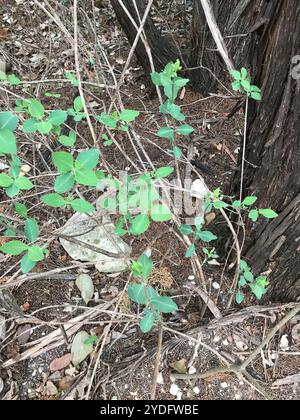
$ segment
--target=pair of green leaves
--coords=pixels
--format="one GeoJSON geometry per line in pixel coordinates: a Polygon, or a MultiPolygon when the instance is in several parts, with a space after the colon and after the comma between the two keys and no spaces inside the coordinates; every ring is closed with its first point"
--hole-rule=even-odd
{"type": "Polygon", "coordinates": [[[153,221],[158,223],[165,222],[172,220],[172,214],[170,210],[166,205],[162,203],[152,204],[149,212],[151,217],[145,213],[139,215],[133,218],[131,222],[130,233],[134,235],[134,236],[138,236],[144,233],[149,229],[151,221],[150,217],[153,221]]]}
{"type": "Polygon", "coordinates": [[[232,84],[232,86],[233,90],[238,91],[242,89],[246,92],[249,97],[257,101],[261,101],[262,98],[261,93],[261,89],[254,85],[251,85],[251,79],[249,75],[248,74],[247,69],[243,67],[240,71],[236,70],[232,70],[231,72],[231,76],[232,76],[234,80],[232,84]]]}
{"type": "MultiPolygon", "coordinates": [[[[192,235],[194,236],[194,242],[188,249],[185,255],[186,258],[190,258],[196,253],[196,249],[195,242],[200,241],[207,243],[209,243],[218,239],[213,233],[207,230],[203,230],[203,226],[204,222],[203,218],[197,217],[195,220],[196,229],[189,225],[182,225],[179,230],[182,234],[187,236],[192,235]]],[[[217,255],[212,252],[212,253],[205,248],[202,249],[205,249],[204,253],[208,256],[212,256],[217,257],[217,255]]]]}
{"type": "Polygon", "coordinates": [[[28,217],[28,210],[26,206],[24,204],[17,202],[15,205],[15,210],[18,215],[25,219],[24,232],[26,240],[31,243],[35,242],[38,238],[39,234],[39,228],[38,224],[36,220],[28,217]]]}
{"type": "Polygon", "coordinates": [[[2,81],[6,82],[11,86],[18,86],[21,82],[21,80],[14,74],[7,74],[1,71],[0,72],[0,81],[2,81]]]}
{"type": "Polygon", "coordinates": [[[261,300],[266,293],[269,282],[265,276],[260,276],[256,278],[252,272],[251,268],[250,268],[245,260],[241,260],[240,267],[241,274],[238,285],[238,290],[236,294],[236,300],[237,304],[241,304],[244,300],[245,296],[242,289],[249,287],[257,299],[261,300]]]}
{"type": "MultiPolygon", "coordinates": [[[[122,131],[127,131],[128,129],[128,124],[134,121],[140,115],[140,111],[133,110],[127,109],[129,110],[125,110],[120,114],[114,112],[110,115],[107,114],[103,112],[100,116],[96,117],[96,118],[100,123],[109,128],[114,130],[118,129],[122,131]]],[[[111,143],[108,138],[102,138],[107,142],[106,145],[110,145],[111,143]]]]}
{"type": "Polygon", "coordinates": [[[57,110],[51,111],[48,117],[46,117],[45,109],[41,102],[36,99],[30,99],[22,103],[22,107],[25,107],[31,118],[24,121],[23,126],[23,131],[26,133],[33,133],[38,132],[43,135],[48,134],[52,131],[58,130],[58,129],[66,120],[68,115],[66,111],[61,110],[57,110]]]}
{"type": "Polygon", "coordinates": [[[13,155],[17,153],[16,139],[13,131],[17,128],[19,121],[18,117],[11,112],[1,112],[0,115],[0,154],[8,154],[13,155]]]}
{"type": "Polygon", "coordinates": [[[44,260],[46,252],[45,250],[38,246],[30,246],[18,240],[13,240],[6,243],[0,247],[0,251],[8,255],[15,256],[19,256],[25,252],[21,260],[21,269],[23,273],[27,273],[33,269],[37,263],[44,260]]]}
{"type": "Polygon", "coordinates": [[[72,197],[68,197],[66,198],[61,195],[57,193],[52,193],[54,194],[48,194],[41,197],[41,201],[45,204],[51,207],[56,208],[61,208],[70,207],[75,211],[79,213],[93,213],[97,210],[96,209],[93,205],[84,199],[73,199],[72,197]]]}
{"type": "Polygon", "coordinates": [[[178,77],[178,73],[181,68],[180,61],[178,60],[174,63],[168,63],[163,71],[159,73],[156,72],[151,74],[151,78],[153,83],[157,86],[163,86],[165,95],[168,97],[171,102],[175,101],[181,89],[188,84],[189,80],[184,78],[178,77]]]}
{"type": "Polygon", "coordinates": [[[72,190],[75,184],[75,182],[81,185],[96,187],[98,180],[97,175],[94,170],[99,163],[100,153],[99,149],[89,149],[78,154],[78,155],[75,161],[71,153],[61,151],[52,153],[52,160],[60,175],[56,178],[54,188],[57,193],[62,194],[72,190]]]}
{"type": "Polygon", "coordinates": [[[16,156],[12,154],[10,167],[8,171],[8,174],[4,173],[0,173],[0,187],[5,189],[7,195],[11,198],[19,194],[20,191],[25,190],[29,190],[33,188],[33,184],[30,179],[26,178],[27,177],[21,175],[21,167],[22,163],[20,159],[16,156]]]}
{"type": "Polygon", "coordinates": [[[163,127],[157,132],[157,136],[158,136],[162,138],[166,138],[172,143],[170,144],[174,144],[175,140],[175,133],[182,136],[187,136],[194,132],[194,131],[193,127],[187,124],[186,125],[182,125],[176,128],[176,129],[169,127],[163,127]]]}

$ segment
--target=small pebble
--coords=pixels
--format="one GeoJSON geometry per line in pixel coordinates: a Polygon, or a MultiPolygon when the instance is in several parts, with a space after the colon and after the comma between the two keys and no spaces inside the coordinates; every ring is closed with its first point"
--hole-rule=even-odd
{"type": "Polygon", "coordinates": [[[195,276],[193,275],[192,275],[188,277],[188,280],[191,281],[195,280],[195,276]]]}
{"type": "Polygon", "coordinates": [[[221,383],[221,387],[222,389],[226,389],[230,386],[225,382],[223,383],[221,383]]]}
{"type": "Polygon", "coordinates": [[[200,390],[199,387],[194,387],[193,390],[194,394],[199,395],[200,394],[200,390]]]}

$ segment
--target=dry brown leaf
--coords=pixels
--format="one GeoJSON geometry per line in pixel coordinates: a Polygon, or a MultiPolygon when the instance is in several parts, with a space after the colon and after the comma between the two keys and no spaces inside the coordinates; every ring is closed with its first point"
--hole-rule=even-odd
{"type": "Polygon", "coordinates": [[[61,390],[65,391],[69,389],[73,384],[75,380],[75,379],[70,376],[65,376],[60,380],[58,385],[61,390]]]}
{"type": "Polygon", "coordinates": [[[25,344],[29,341],[31,330],[31,325],[29,324],[26,324],[19,326],[16,333],[17,335],[17,340],[20,345],[24,345],[25,344]]]}
{"type": "Polygon", "coordinates": [[[50,364],[49,368],[51,372],[53,372],[61,370],[69,366],[70,363],[72,359],[72,357],[71,353],[67,353],[69,354],[66,354],[60,358],[57,358],[53,360],[50,364]]]}

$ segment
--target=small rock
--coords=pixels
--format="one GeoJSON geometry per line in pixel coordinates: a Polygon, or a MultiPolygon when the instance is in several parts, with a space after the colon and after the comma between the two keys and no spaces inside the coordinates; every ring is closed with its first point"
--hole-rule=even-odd
{"type": "Polygon", "coordinates": [[[215,281],[212,285],[212,287],[216,290],[220,290],[220,284],[216,282],[215,281]]]}
{"type": "Polygon", "coordinates": [[[199,395],[200,394],[200,390],[199,387],[195,387],[194,386],[193,391],[195,395],[199,395]]]}
{"type": "Polygon", "coordinates": [[[220,385],[222,389],[228,389],[229,387],[229,385],[225,382],[223,383],[220,384],[220,385]]]}
{"type": "Polygon", "coordinates": [[[164,384],[164,381],[162,373],[160,372],[157,377],[157,384],[162,385],[164,384]]]}
{"type": "Polygon", "coordinates": [[[289,350],[289,342],[288,337],[287,335],[283,335],[280,342],[280,348],[282,351],[286,351],[289,350]]]}
{"type": "Polygon", "coordinates": [[[192,275],[188,277],[188,280],[191,281],[195,280],[195,276],[193,275],[192,275]]]}
{"type": "Polygon", "coordinates": [[[189,371],[188,371],[190,375],[193,375],[198,371],[194,368],[196,367],[191,366],[190,368],[189,366],[189,371]]]}
{"type": "Polygon", "coordinates": [[[180,391],[179,387],[177,386],[179,385],[173,384],[172,384],[170,388],[170,394],[174,396],[178,396],[177,395],[180,391]]]}
{"type": "Polygon", "coordinates": [[[227,339],[223,341],[222,344],[225,346],[229,346],[229,342],[227,339]]]}

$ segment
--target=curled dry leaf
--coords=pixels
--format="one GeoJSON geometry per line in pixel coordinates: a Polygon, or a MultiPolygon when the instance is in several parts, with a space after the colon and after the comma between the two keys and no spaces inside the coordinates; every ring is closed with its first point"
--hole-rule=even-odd
{"type": "Polygon", "coordinates": [[[50,371],[53,372],[61,370],[65,368],[69,365],[72,360],[72,356],[71,353],[67,353],[69,354],[66,354],[60,358],[57,358],[52,361],[49,367],[50,371]]]}
{"type": "Polygon", "coordinates": [[[83,274],[78,277],[76,281],[76,285],[80,291],[82,297],[86,304],[93,298],[94,292],[94,285],[92,279],[89,275],[83,274]]]}
{"type": "Polygon", "coordinates": [[[181,360],[170,363],[170,367],[180,374],[186,374],[187,372],[186,361],[185,359],[181,359],[181,360]]]}
{"type": "Polygon", "coordinates": [[[86,331],[79,331],[74,338],[71,349],[72,357],[72,363],[76,366],[78,365],[88,357],[93,351],[93,345],[86,342],[89,340],[90,336],[86,331]]]}

